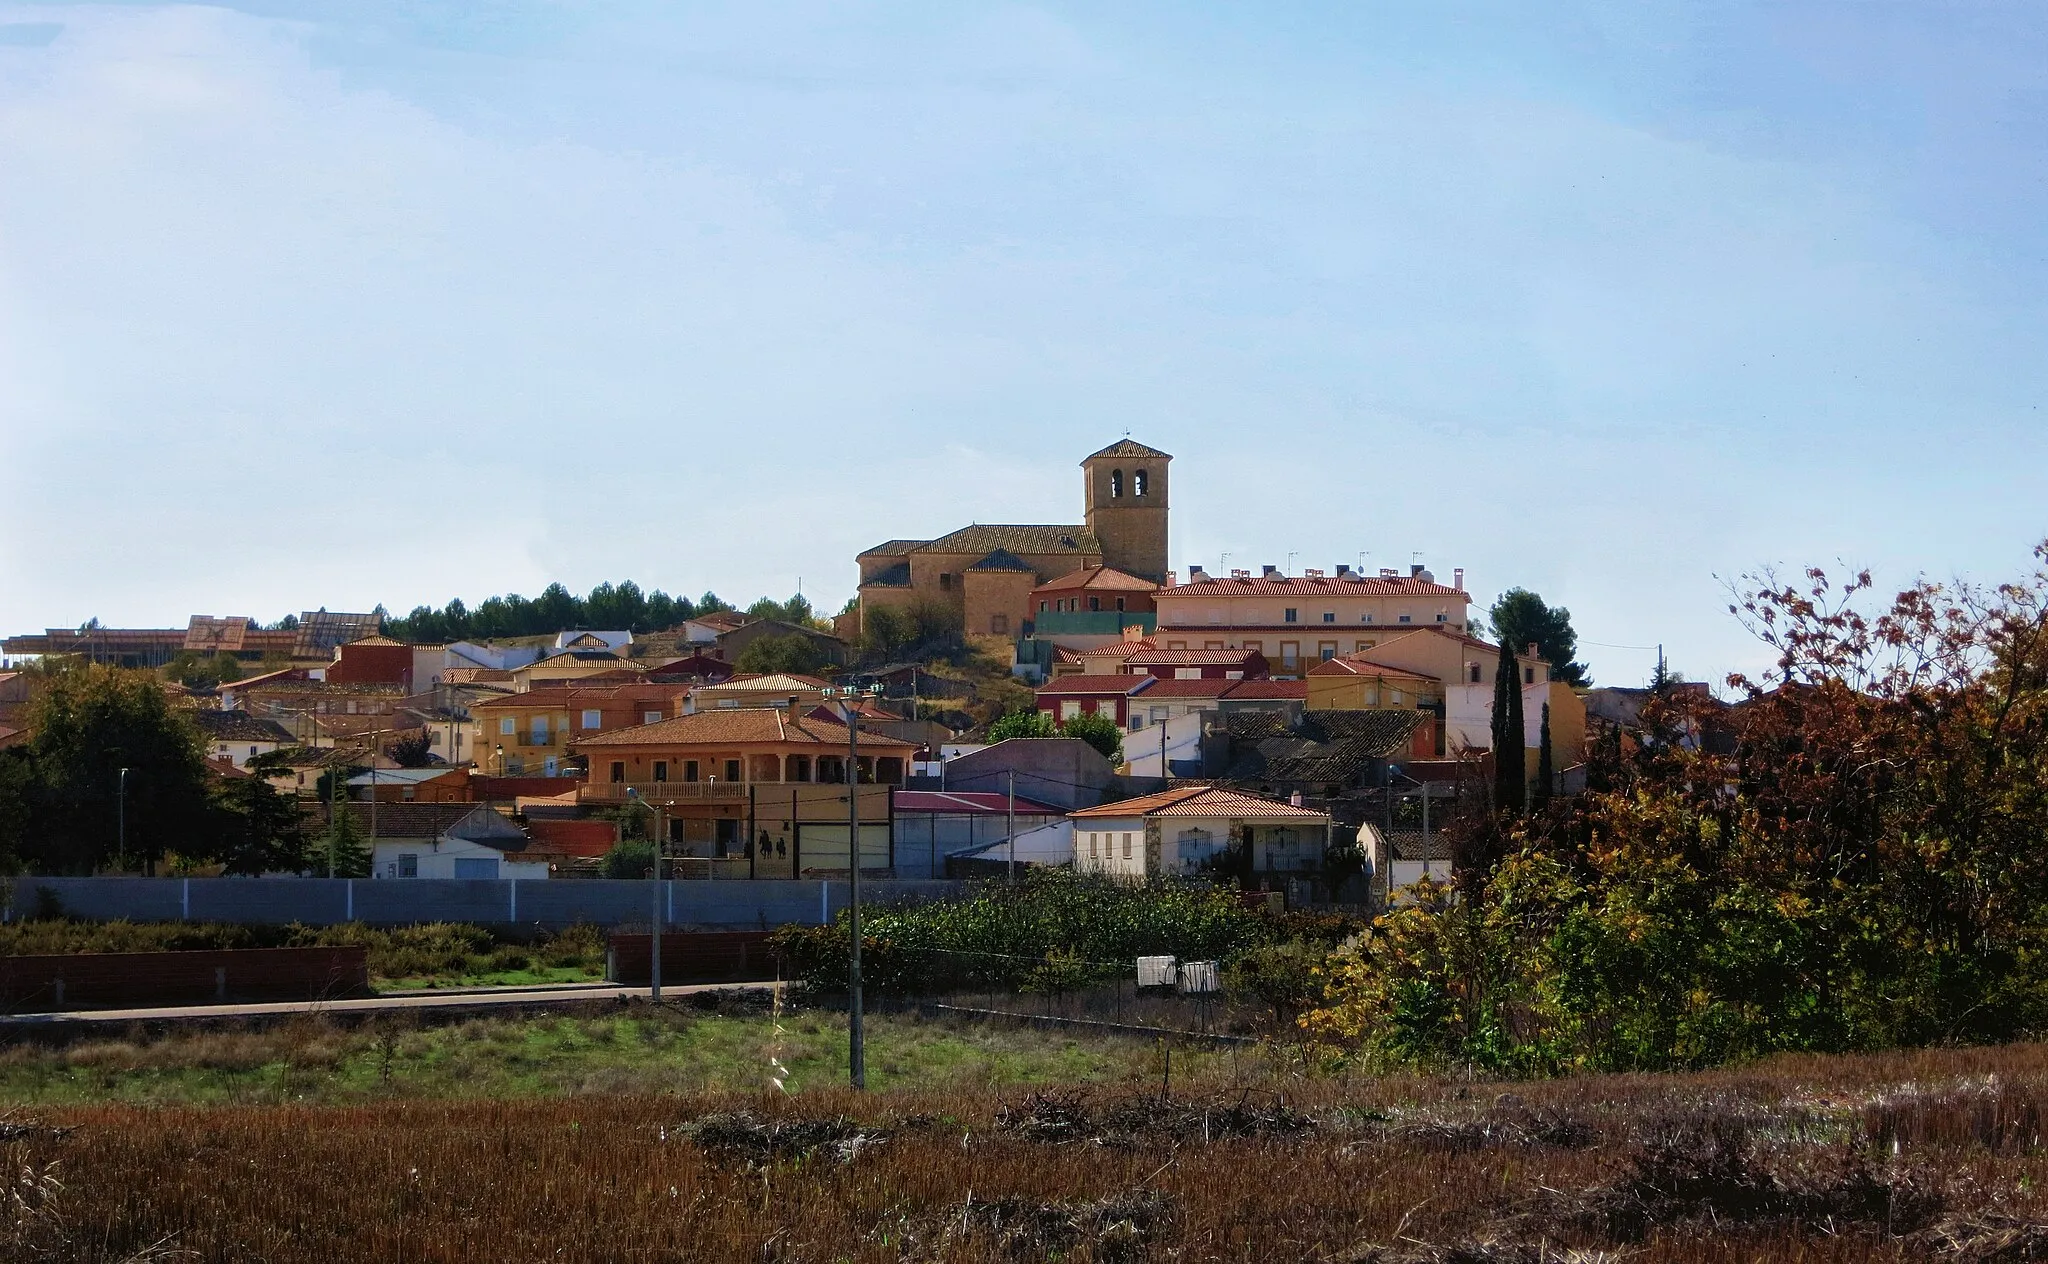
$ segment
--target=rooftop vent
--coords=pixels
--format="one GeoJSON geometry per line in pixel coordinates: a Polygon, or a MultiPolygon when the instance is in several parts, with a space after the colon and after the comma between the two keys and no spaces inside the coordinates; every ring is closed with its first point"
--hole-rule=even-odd
{"type": "Polygon", "coordinates": [[[1425,567],[1419,563],[1411,564],[1410,577],[1421,577],[1425,572],[1425,567]]]}
{"type": "Polygon", "coordinates": [[[1349,564],[1338,564],[1335,570],[1335,577],[1339,579],[1349,579],[1355,577],[1353,572],[1349,564]]]}
{"type": "Polygon", "coordinates": [[[1317,579],[1321,579],[1325,578],[1325,573],[1323,570],[1314,568],[1307,568],[1304,573],[1306,578],[1317,579]]]}
{"type": "Polygon", "coordinates": [[[1277,567],[1268,564],[1263,566],[1261,578],[1270,580],[1282,577],[1277,567]]]}
{"type": "Polygon", "coordinates": [[[1378,574],[1381,579],[1391,579],[1398,578],[1399,574],[1398,569],[1391,567],[1383,567],[1379,569],[1378,574]]]}
{"type": "Polygon", "coordinates": [[[1240,569],[1234,568],[1231,573],[1231,578],[1239,580],[1250,579],[1250,572],[1246,569],[1240,569]]]}
{"type": "Polygon", "coordinates": [[[1208,578],[1204,568],[1201,564],[1191,564],[1188,569],[1190,582],[1195,582],[1208,578]]]}

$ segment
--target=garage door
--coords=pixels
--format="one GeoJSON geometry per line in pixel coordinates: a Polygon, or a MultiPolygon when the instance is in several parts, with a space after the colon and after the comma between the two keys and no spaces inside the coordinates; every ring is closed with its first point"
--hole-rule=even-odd
{"type": "Polygon", "coordinates": [[[457,858],[453,860],[454,877],[458,879],[498,879],[500,863],[496,858],[457,858]]]}

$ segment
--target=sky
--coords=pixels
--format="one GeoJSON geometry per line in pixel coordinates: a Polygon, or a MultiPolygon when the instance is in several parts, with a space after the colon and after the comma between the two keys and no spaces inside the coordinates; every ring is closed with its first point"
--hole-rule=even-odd
{"type": "Polygon", "coordinates": [[[1640,684],[1659,646],[1694,680],[1768,660],[1727,613],[1729,585],[1765,567],[1870,566],[1881,583],[2016,577],[2047,530],[2048,8],[2025,3],[1214,3],[940,4],[258,0],[235,7],[0,5],[0,627],[182,625],[189,615],[390,608],[617,580],[741,601],[800,590],[827,610],[851,597],[861,548],[980,522],[1078,522],[1081,458],[1125,434],[1173,454],[1172,565],[1463,568],[1481,606],[1512,585],[1570,607],[1596,680],[1640,684]]]}

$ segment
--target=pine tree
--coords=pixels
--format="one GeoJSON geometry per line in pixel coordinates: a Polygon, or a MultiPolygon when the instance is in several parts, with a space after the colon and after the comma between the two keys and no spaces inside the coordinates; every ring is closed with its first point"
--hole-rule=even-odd
{"type": "Polygon", "coordinates": [[[1525,810],[1527,789],[1523,731],[1524,723],[1519,664],[1511,647],[1504,640],[1500,646],[1497,666],[1491,736],[1495,763],[1495,807],[1502,813],[1518,813],[1525,810]]]}
{"type": "Polygon", "coordinates": [[[338,798],[330,804],[330,822],[323,841],[328,877],[354,878],[369,877],[372,871],[373,859],[372,849],[352,811],[338,798]]]}
{"type": "Polygon", "coordinates": [[[1541,809],[1548,805],[1553,795],[1555,778],[1553,748],[1550,721],[1550,706],[1546,701],[1541,710],[1537,780],[1532,793],[1532,808],[1541,809]]]}

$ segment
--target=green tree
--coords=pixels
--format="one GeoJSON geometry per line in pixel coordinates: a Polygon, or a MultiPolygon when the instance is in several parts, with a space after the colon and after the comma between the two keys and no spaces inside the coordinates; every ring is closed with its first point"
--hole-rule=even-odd
{"type": "Polygon", "coordinates": [[[1568,608],[1548,606],[1537,593],[1516,586],[1502,594],[1489,609],[1488,619],[1494,636],[1505,646],[1519,652],[1532,643],[1538,647],[1538,654],[1550,665],[1553,678],[1576,688],[1591,684],[1591,678],[1584,664],[1573,661],[1578,644],[1568,608]]]}
{"type": "Polygon", "coordinates": [[[653,875],[656,862],[654,845],[649,840],[622,840],[605,854],[602,867],[603,877],[615,879],[643,879],[653,875]]]}
{"type": "Polygon", "coordinates": [[[1550,705],[1546,701],[1541,708],[1539,739],[1538,769],[1531,800],[1532,807],[1539,809],[1547,807],[1553,796],[1555,779],[1553,746],[1550,719],[1550,705]]]}
{"type": "Polygon", "coordinates": [[[210,817],[202,736],[185,716],[170,707],[155,673],[88,665],[54,673],[44,681],[23,715],[40,792],[24,860],[47,873],[89,873],[114,865],[137,864],[149,872],[167,852],[204,853],[201,837],[210,817]],[[125,819],[125,856],[120,840],[125,819]]]}
{"type": "Polygon", "coordinates": [[[1110,716],[1099,713],[1083,713],[1070,717],[1059,724],[1060,735],[1082,739],[1097,750],[1113,765],[1123,762],[1122,731],[1110,716]]]}
{"type": "Polygon", "coordinates": [[[31,757],[26,748],[0,750],[0,872],[12,873],[21,871],[27,854],[32,820],[40,789],[31,757]]]}
{"type": "Polygon", "coordinates": [[[1526,805],[1526,777],[1521,670],[1510,642],[1503,638],[1499,646],[1491,723],[1491,737],[1495,768],[1495,806],[1500,813],[1520,813],[1526,805]]]}
{"type": "Polygon", "coordinates": [[[252,762],[250,777],[220,779],[211,787],[212,823],[205,854],[231,875],[255,876],[267,873],[298,873],[308,868],[307,843],[302,816],[295,801],[275,790],[252,762]]]}
{"type": "Polygon", "coordinates": [[[814,638],[798,633],[790,633],[785,635],[760,637],[748,644],[735,662],[735,667],[742,672],[769,674],[778,673],[815,674],[827,665],[828,659],[814,638]]]}
{"type": "Polygon", "coordinates": [[[1042,738],[1058,736],[1058,727],[1050,715],[1037,709],[1009,711],[989,726],[987,737],[990,743],[1016,738],[1042,738]]]}
{"type": "Polygon", "coordinates": [[[385,748],[385,752],[400,768],[413,769],[428,767],[432,762],[432,747],[430,735],[425,728],[402,733],[385,748]]]}
{"type": "Polygon", "coordinates": [[[329,877],[358,878],[371,876],[374,857],[373,847],[348,802],[336,800],[330,804],[330,820],[321,842],[321,857],[329,877]]]}

